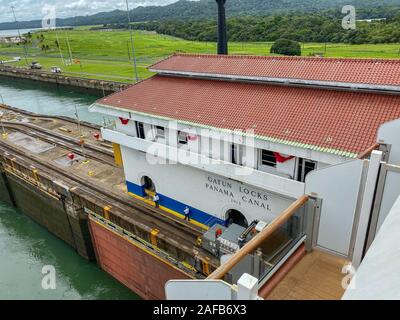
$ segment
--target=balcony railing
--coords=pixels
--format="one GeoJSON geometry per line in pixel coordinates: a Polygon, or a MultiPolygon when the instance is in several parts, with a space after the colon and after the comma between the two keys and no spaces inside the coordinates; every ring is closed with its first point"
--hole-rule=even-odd
{"type": "MultiPolygon", "coordinates": [[[[291,258],[294,251],[304,242],[306,230],[306,209],[309,198],[308,196],[302,196],[286,210],[274,221],[256,236],[241,249],[222,265],[205,280],[172,280],[167,283],[166,288],[167,299],[182,300],[256,300],[261,299],[258,294],[264,294],[263,284],[278,270],[280,266],[291,258]],[[260,256],[267,268],[263,269],[259,268],[257,273],[253,272],[255,263],[260,256]],[[289,241],[276,241],[278,235],[285,235],[292,240],[289,241]],[[300,221],[299,228],[293,228],[293,224],[300,221]],[[270,245],[274,243],[280,243],[281,246],[270,245]],[[268,256],[274,258],[268,260],[268,256]]],[[[266,285],[273,285],[273,280],[266,285]]]]}
{"type": "Polygon", "coordinates": [[[227,282],[234,283],[240,278],[244,270],[260,280],[260,282],[269,277],[276,267],[283,263],[285,259],[295,247],[303,242],[306,234],[306,203],[310,200],[308,196],[304,195],[295,202],[268,226],[208,277],[208,280],[226,280],[227,282]],[[250,265],[254,266],[254,261],[261,263],[259,267],[249,272],[249,268],[244,267],[240,264],[250,265]],[[246,260],[252,260],[252,263],[246,263],[246,260]]]}

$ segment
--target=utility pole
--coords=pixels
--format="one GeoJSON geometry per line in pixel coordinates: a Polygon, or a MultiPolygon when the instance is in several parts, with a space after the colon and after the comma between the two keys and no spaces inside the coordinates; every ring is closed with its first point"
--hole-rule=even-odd
{"type": "Polygon", "coordinates": [[[72,53],[71,49],[68,35],[66,31],[65,32],[66,37],[67,41],[66,39],[69,54],[70,62],[71,66],[73,64],[73,60],[72,53]]]}
{"type": "Polygon", "coordinates": [[[79,137],[79,142],[81,146],[81,152],[84,159],[83,160],[83,164],[87,163],[87,160],[85,150],[85,146],[84,148],[85,142],[85,137],[82,131],[81,122],[78,111],[77,105],[75,103],[75,114],[77,121],[78,125],[79,137]]]}
{"type": "Polygon", "coordinates": [[[134,70],[136,81],[137,83],[139,80],[137,69],[137,64],[135,52],[134,43],[133,32],[131,24],[131,19],[130,15],[129,6],[128,0],[126,0],[127,15],[129,27],[131,44],[132,48],[132,53],[134,64],[134,70]]]}
{"type": "Polygon", "coordinates": [[[57,42],[59,51],[60,57],[64,66],[65,64],[66,66],[65,62],[62,52],[61,48],[61,44],[59,38],[58,32],[57,29],[55,29],[56,37],[57,42]]]}
{"type": "Polygon", "coordinates": [[[78,126],[78,130],[80,137],[82,137],[81,124],[78,111],[77,105],[75,103],[75,114],[77,121],[78,126]]]}
{"type": "Polygon", "coordinates": [[[129,41],[127,41],[127,47],[128,59],[129,63],[131,60],[130,49],[129,45],[129,41]]]}
{"type": "MultiPolygon", "coordinates": [[[[11,6],[12,11],[17,28],[18,34],[18,36],[21,42],[22,42],[22,39],[20,31],[19,26],[15,12],[15,7],[13,6],[11,6]]],[[[27,57],[27,52],[26,43],[23,43],[25,57],[25,61],[27,66],[29,65],[27,57]]]]}

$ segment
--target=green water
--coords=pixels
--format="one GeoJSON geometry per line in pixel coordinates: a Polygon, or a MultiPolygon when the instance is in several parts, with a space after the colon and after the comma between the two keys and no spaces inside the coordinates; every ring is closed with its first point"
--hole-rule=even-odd
{"type": "Polygon", "coordinates": [[[4,103],[14,107],[41,114],[69,116],[75,118],[75,110],[78,109],[78,115],[81,120],[99,124],[103,123],[104,119],[103,115],[89,112],[88,107],[92,103],[99,98],[99,96],[83,93],[76,92],[68,88],[58,88],[52,84],[46,84],[15,79],[0,77],[0,102],[4,101],[4,103]]]}
{"type": "MultiPolygon", "coordinates": [[[[139,299],[135,294],[98,268],[95,263],[90,263],[81,257],[70,247],[14,208],[0,202],[0,299],[131,299],[139,299]],[[56,290],[43,290],[42,285],[43,274],[41,270],[45,266],[55,266],[56,290]]],[[[70,90],[62,89],[58,90],[53,86],[42,85],[20,81],[12,81],[0,78],[0,93],[7,104],[35,112],[46,114],[68,115],[73,116],[77,104],[79,117],[87,121],[98,123],[102,122],[102,116],[87,112],[88,106],[99,97],[83,94],[75,93],[70,90]]]]}

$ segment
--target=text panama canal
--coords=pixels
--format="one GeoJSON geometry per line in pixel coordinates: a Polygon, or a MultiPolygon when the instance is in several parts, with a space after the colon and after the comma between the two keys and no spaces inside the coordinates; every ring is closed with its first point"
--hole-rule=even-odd
{"type": "Polygon", "coordinates": [[[227,197],[231,198],[232,202],[240,204],[240,201],[242,201],[249,204],[266,210],[267,211],[271,211],[269,202],[270,196],[264,193],[258,191],[252,190],[243,186],[238,186],[238,190],[234,190],[232,182],[225,181],[211,176],[207,178],[207,182],[205,185],[206,189],[215,192],[219,193],[227,197]]]}

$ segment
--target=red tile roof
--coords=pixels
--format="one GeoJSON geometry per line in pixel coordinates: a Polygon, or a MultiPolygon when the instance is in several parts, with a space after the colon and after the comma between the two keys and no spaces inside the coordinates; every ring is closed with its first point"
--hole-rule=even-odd
{"type": "Polygon", "coordinates": [[[150,71],[165,72],[169,71],[178,72],[202,74],[208,74],[244,77],[256,77],[278,79],[296,79],[310,81],[347,83],[380,86],[400,86],[400,60],[364,59],[344,59],[324,58],[302,57],[272,57],[250,56],[233,56],[186,54],[177,54],[150,67],[150,71]]]}
{"type": "Polygon", "coordinates": [[[256,134],[268,140],[286,144],[354,157],[375,143],[377,131],[380,125],[388,121],[400,118],[400,96],[369,93],[339,91],[234,82],[161,76],[158,75],[120,92],[99,100],[98,104],[120,108],[129,110],[218,128],[247,130],[254,128],[256,134]]]}

